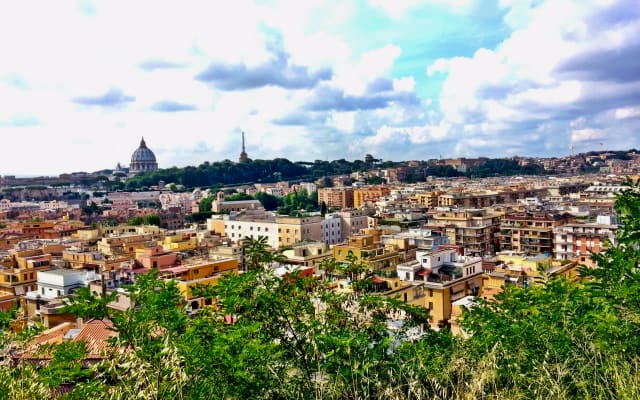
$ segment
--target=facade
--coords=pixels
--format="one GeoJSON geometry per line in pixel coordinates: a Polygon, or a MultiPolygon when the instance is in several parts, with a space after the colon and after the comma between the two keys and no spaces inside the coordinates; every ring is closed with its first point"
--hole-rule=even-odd
{"type": "Polygon", "coordinates": [[[318,190],[318,203],[320,204],[325,203],[328,208],[338,209],[339,210],[345,208],[354,208],[354,191],[353,187],[331,187],[329,188],[322,188],[318,190]]]}
{"type": "Polygon", "coordinates": [[[135,174],[148,171],[153,171],[158,169],[158,165],[154,154],[146,145],[144,138],[142,138],[138,149],[136,149],[132,155],[131,160],[129,171],[131,174],[135,174]]]}
{"type": "Polygon", "coordinates": [[[322,236],[322,240],[324,243],[329,245],[339,243],[343,241],[342,220],[339,214],[327,214],[321,222],[322,236]]]}
{"type": "Polygon", "coordinates": [[[225,274],[231,273],[234,274],[238,272],[239,263],[237,259],[233,258],[220,258],[215,260],[209,261],[194,262],[190,264],[181,265],[165,269],[161,271],[161,276],[166,279],[172,279],[176,281],[178,288],[191,309],[193,311],[198,309],[205,305],[211,305],[210,300],[206,300],[191,292],[193,288],[200,285],[216,285],[221,277],[225,274]]]}
{"type": "Polygon", "coordinates": [[[37,282],[38,272],[50,269],[52,266],[52,254],[46,253],[41,249],[13,251],[10,264],[0,267],[0,290],[3,294],[20,296],[26,293],[37,289],[37,282]]]}
{"type": "Polygon", "coordinates": [[[375,203],[382,198],[391,194],[391,189],[387,186],[369,186],[371,187],[366,187],[354,189],[353,194],[353,208],[359,208],[366,205],[375,203]]]}
{"type": "Polygon", "coordinates": [[[599,224],[570,224],[554,227],[553,232],[554,237],[553,241],[555,258],[558,260],[575,260],[583,264],[590,266],[595,266],[591,256],[591,252],[598,253],[605,250],[609,245],[615,243],[615,233],[617,229],[617,225],[599,224]]]}
{"type": "Polygon", "coordinates": [[[539,213],[523,212],[518,212],[505,215],[500,226],[501,230],[499,236],[501,250],[506,250],[524,253],[528,255],[543,254],[553,254],[554,248],[553,242],[554,234],[554,228],[569,223],[572,216],[565,214],[539,213]]]}
{"type": "Polygon", "coordinates": [[[467,296],[473,296],[477,295],[481,286],[482,266],[482,259],[478,257],[460,256],[453,248],[434,252],[419,251],[416,255],[416,260],[398,265],[397,272],[399,279],[417,285],[424,285],[424,307],[429,310],[431,327],[443,327],[448,326],[452,317],[453,303],[467,296]]]}
{"type": "Polygon", "coordinates": [[[250,237],[256,239],[260,236],[266,236],[268,245],[274,249],[279,248],[280,240],[278,229],[279,227],[275,220],[261,219],[239,219],[232,215],[223,219],[222,229],[228,238],[235,242],[250,237]]]}
{"type": "Polygon", "coordinates": [[[369,227],[368,217],[363,210],[344,210],[337,213],[342,219],[342,236],[343,240],[348,238],[351,236],[359,233],[361,229],[365,229],[369,227]]]}
{"type": "Polygon", "coordinates": [[[322,217],[320,216],[294,217],[286,216],[275,217],[275,220],[278,225],[279,247],[290,246],[306,241],[322,241],[322,217]]]}
{"type": "Polygon", "coordinates": [[[396,267],[400,262],[400,254],[396,251],[388,251],[379,243],[375,243],[373,235],[356,235],[349,238],[347,243],[334,245],[333,250],[333,258],[338,262],[343,262],[347,261],[352,257],[367,264],[370,270],[380,274],[394,275],[396,267]]]}
{"type": "Polygon", "coordinates": [[[434,214],[432,218],[433,225],[432,228],[441,229],[443,234],[448,237],[449,243],[464,247],[467,255],[482,257],[489,254],[493,254],[497,250],[495,233],[499,230],[501,214],[484,209],[476,210],[468,210],[441,212],[434,214]]]}

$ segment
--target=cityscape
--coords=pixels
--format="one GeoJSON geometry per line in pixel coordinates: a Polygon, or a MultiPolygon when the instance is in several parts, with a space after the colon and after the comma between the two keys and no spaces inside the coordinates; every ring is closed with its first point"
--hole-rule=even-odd
{"type": "Polygon", "coordinates": [[[0,41],[8,62],[0,67],[0,98],[7,107],[0,114],[0,279],[0,397],[10,399],[556,399],[640,399],[640,138],[639,67],[640,9],[630,1],[473,1],[261,2],[239,2],[222,11],[204,1],[186,5],[146,3],[130,5],[84,0],[43,6],[48,16],[34,16],[22,5],[0,6],[0,33],[24,33],[17,45],[0,41]],[[26,32],[35,23],[41,32],[57,25],[56,18],[67,23],[40,39],[26,32]]]}

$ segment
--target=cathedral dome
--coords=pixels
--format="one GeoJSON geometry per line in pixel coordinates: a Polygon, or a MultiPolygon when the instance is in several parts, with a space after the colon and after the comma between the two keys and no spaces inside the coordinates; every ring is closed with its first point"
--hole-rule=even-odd
{"type": "Polygon", "coordinates": [[[153,152],[147,147],[143,137],[142,139],[139,148],[134,151],[131,158],[130,172],[139,172],[153,170],[157,170],[158,168],[155,156],[153,152]]]}

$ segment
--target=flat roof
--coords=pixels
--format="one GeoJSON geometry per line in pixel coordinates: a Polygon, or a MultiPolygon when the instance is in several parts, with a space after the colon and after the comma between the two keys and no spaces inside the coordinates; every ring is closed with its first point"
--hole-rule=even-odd
{"type": "Polygon", "coordinates": [[[38,274],[43,274],[43,273],[62,276],[79,275],[83,275],[87,272],[83,270],[82,271],[71,269],[53,269],[51,270],[43,271],[39,271],[38,274]]]}

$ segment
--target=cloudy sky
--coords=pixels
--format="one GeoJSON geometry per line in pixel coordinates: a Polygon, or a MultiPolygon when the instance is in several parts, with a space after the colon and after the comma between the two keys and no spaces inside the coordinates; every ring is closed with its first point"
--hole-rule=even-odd
{"type": "Polygon", "coordinates": [[[196,165],[203,162],[238,158],[241,131],[245,131],[250,158],[284,157],[295,160],[362,158],[366,152],[386,161],[461,156],[559,156],[586,150],[640,148],[640,7],[637,0],[389,0],[195,1],[79,1],[2,2],[0,13],[0,174],[52,174],[113,168],[118,161],[126,165],[143,135],[162,167],[196,165]]]}

